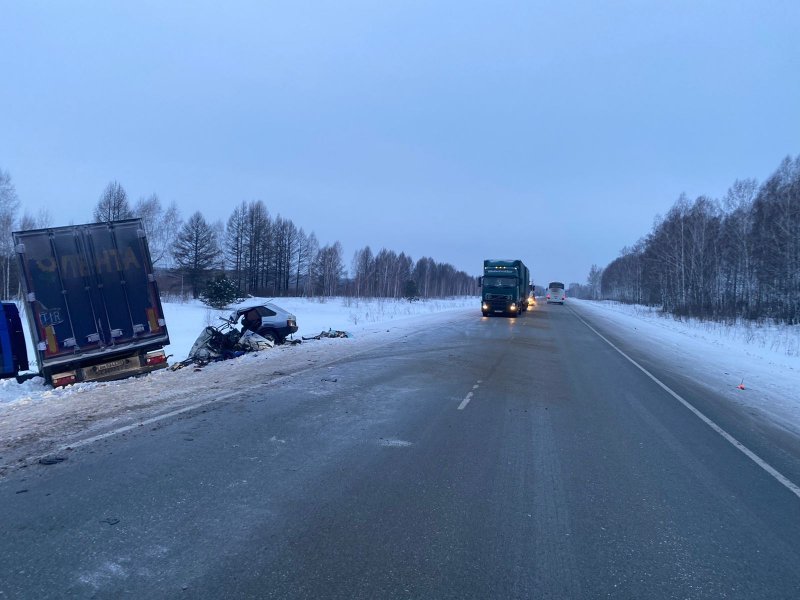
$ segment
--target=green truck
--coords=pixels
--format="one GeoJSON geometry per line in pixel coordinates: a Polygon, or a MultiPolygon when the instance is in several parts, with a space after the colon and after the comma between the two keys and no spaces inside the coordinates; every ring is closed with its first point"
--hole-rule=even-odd
{"type": "Polygon", "coordinates": [[[482,315],[499,314],[510,316],[517,316],[528,308],[528,296],[530,289],[530,274],[528,269],[521,260],[503,260],[485,259],[484,264],[484,271],[480,283],[482,289],[481,300],[482,315]]]}

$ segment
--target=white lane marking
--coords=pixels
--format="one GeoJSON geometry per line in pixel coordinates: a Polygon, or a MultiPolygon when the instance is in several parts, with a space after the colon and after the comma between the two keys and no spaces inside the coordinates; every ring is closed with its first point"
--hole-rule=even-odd
{"type": "Polygon", "coordinates": [[[463,410],[467,405],[470,401],[473,395],[473,392],[469,392],[459,405],[457,410],[463,410]]]}
{"type": "Polygon", "coordinates": [[[472,389],[475,390],[479,388],[479,384],[475,384],[472,389]]]}
{"type": "Polygon", "coordinates": [[[800,486],[794,483],[753,452],[743,444],[674,391],[624,352],[599,332],[581,317],[572,309],[570,309],[578,319],[599,337],[646,375],[659,386],[693,413],[703,422],[770,475],[800,499],[800,486]]]}
{"type": "Polygon", "coordinates": [[[57,449],[57,453],[86,446],[101,440],[116,436],[117,435],[185,413],[193,411],[216,402],[222,402],[243,392],[238,390],[224,394],[210,401],[206,400],[162,414],[125,426],[110,431],[77,441],[63,445],[57,449]]]}

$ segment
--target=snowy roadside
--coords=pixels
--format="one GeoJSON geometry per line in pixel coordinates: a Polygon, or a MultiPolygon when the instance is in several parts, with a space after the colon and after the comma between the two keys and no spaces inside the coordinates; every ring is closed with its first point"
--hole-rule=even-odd
{"type": "MultiPolygon", "coordinates": [[[[351,338],[314,340],[295,346],[283,346],[223,362],[211,364],[198,371],[191,367],[175,371],[163,370],[142,377],[107,383],[85,383],[54,389],[37,377],[20,385],[13,379],[0,381],[0,476],[33,458],[54,452],[79,440],[163,414],[222,398],[241,387],[253,388],[270,383],[283,376],[332,361],[382,345],[421,329],[435,328],[451,319],[454,313],[476,305],[474,297],[421,302],[333,299],[323,302],[291,298],[275,300],[279,305],[296,314],[300,330],[294,337],[309,337],[329,329],[345,330],[353,334],[351,338]]],[[[168,353],[172,354],[171,364],[184,359],[196,338],[205,326],[230,311],[214,311],[198,303],[178,304],[165,303],[164,307],[171,340],[168,353]]]]}
{"type": "Polygon", "coordinates": [[[589,318],[607,331],[614,331],[629,342],[649,354],[661,357],[663,361],[709,389],[722,394],[738,405],[757,412],[787,430],[800,436],[800,326],[757,326],[746,324],[731,326],[695,320],[680,320],[660,314],[654,309],[605,301],[597,302],[572,299],[568,302],[578,313],[589,318]]]}

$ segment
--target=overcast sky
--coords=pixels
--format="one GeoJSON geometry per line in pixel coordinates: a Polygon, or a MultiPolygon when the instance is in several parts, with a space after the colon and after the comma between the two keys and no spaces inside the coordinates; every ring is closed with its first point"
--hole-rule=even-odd
{"type": "Polygon", "coordinates": [[[592,262],[604,266],[651,228],[655,215],[665,213],[681,193],[721,197],[737,177],[767,178],[786,154],[800,154],[800,1],[572,2],[367,1],[293,2],[61,2],[0,0],[0,168],[10,173],[25,210],[49,207],[53,225],[87,222],[106,183],[119,180],[132,201],[155,192],[166,203],[175,200],[185,217],[199,208],[209,221],[226,220],[235,204],[256,199],[319,237],[321,244],[342,241],[348,267],[354,251],[365,245],[432,257],[478,275],[484,258],[523,258],[538,284],[553,279],[584,282],[592,262]]]}

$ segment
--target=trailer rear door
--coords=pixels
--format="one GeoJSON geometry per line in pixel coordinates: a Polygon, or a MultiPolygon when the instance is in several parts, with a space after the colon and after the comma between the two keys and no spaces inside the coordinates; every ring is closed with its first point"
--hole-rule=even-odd
{"type": "Polygon", "coordinates": [[[26,285],[26,296],[40,357],[45,360],[75,355],[88,351],[106,349],[123,344],[134,345],[163,340],[163,345],[169,341],[140,219],[109,223],[95,224],[13,233],[26,285]]]}

